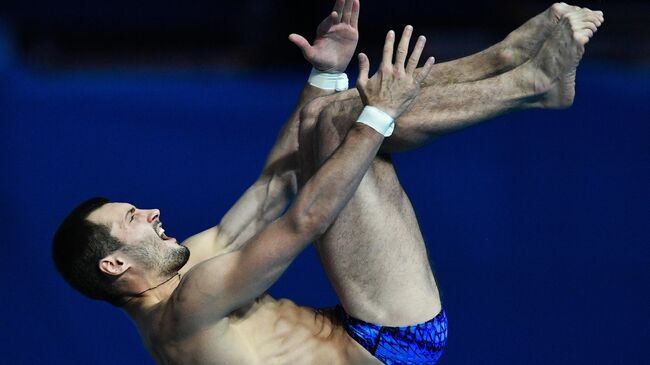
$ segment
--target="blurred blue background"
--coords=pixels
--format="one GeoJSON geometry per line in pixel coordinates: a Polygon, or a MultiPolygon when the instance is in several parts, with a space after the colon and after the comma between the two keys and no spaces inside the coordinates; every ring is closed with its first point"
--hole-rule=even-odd
{"type": "MultiPolygon", "coordinates": [[[[244,1],[227,5],[202,1],[191,4],[145,1],[136,6],[122,1],[90,4],[72,1],[69,8],[57,3],[23,2],[1,8],[0,29],[0,215],[2,225],[3,279],[0,352],[4,364],[152,364],[127,316],[106,304],[87,300],[65,285],[50,261],[50,239],[61,220],[78,202],[97,195],[161,210],[167,231],[180,239],[213,226],[256,177],[283,121],[289,114],[310,68],[285,39],[292,30],[309,36],[332,4],[289,1],[244,1]]],[[[450,321],[449,345],[439,364],[647,364],[650,323],[650,131],[648,40],[636,32],[648,23],[648,5],[639,1],[613,4],[593,3],[589,6],[604,9],[608,20],[590,44],[579,71],[576,104],[566,111],[532,110],[511,114],[446,137],[423,149],[394,156],[399,176],[417,211],[450,321]]],[[[363,2],[361,49],[376,57],[385,30],[409,22],[429,36],[428,51],[441,61],[478,51],[550,4],[539,2],[500,2],[496,5],[457,0],[454,5],[404,1],[398,6],[388,1],[363,2]]],[[[273,295],[320,308],[338,302],[310,247],[271,290],[273,295]]]]}

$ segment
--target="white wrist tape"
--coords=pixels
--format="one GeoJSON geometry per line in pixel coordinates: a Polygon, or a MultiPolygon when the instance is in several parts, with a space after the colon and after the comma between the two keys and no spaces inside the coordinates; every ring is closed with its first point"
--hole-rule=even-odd
{"type": "Polygon", "coordinates": [[[375,107],[369,106],[365,106],[362,112],[357,121],[358,122],[369,126],[374,129],[378,132],[386,137],[392,135],[394,128],[394,120],[391,116],[379,109],[375,107]]]}
{"type": "Polygon", "coordinates": [[[308,80],[309,84],[318,88],[326,90],[333,90],[340,91],[347,90],[349,86],[348,76],[344,73],[329,73],[320,71],[314,68],[313,67],[308,80]]]}

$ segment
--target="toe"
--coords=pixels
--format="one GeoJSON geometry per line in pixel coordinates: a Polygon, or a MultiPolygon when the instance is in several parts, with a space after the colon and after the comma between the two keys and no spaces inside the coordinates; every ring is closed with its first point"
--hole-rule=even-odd
{"type": "Polygon", "coordinates": [[[586,21],[582,23],[581,28],[586,29],[588,29],[594,32],[597,30],[597,26],[596,24],[589,21],[586,21]]]}
{"type": "Polygon", "coordinates": [[[588,18],[588,20],[595,24],[598,23],[600,23],[600,17],[597,13],[593,12],[589,14],[587,18],[588,18]]]}
{"type": "Polygon", "coordinates": [[[563,2],[558,2],[560,3],[555,3],[551,6],[551,10],[556,16],[560,17],[569,11],[571,11],[573,7],[563,2]]]}
{"type": "Polygon", "coordinates": [[[584,31],[578,31],[580,32],[575,32],[573,36],[574,40],[580,45],[584,45],[589,42],[589,38],[587,35],[584,31]]]}

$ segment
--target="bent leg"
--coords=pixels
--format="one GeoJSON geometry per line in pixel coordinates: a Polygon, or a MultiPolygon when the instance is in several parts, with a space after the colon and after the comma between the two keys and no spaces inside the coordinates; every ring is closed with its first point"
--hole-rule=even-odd
{"type": "MultiPolygon", "coordinates": [[[[438,290],[429,262],[426,247],[410,201],[400,184],[389,155],[382,153],[376,158],[353,197],[334,223],[315,245],[324,268],[347,313],[366,322],[387,326],[405,326],[424,322],[436,316],[442,307],[438,290]]],[[[327,106],[322,105],[335,98],[328,97],[311,104],[302,121],[300,147],[302,162],[303,182],[336,148],[363,107],[357,97],[335,101],[327,106]],[[315,119],[318,109],[322,110],[315,119]]],[[[517,98],[501,100],[494,92],[485,92],[485,96],[492,97],[493,109],[486,109],[480,98],[474,103],[475,113],[450,108],[451,117],[458,113],[453,122],[473,123],[517,106],[517,98]]],[[[403,117],[413,119],[399,120],[397,126],[407,120],[414,126],[421,122],[428,126],[437,108],[436,104],[424,105],[425,97],[435,98],[453,95],[432,87],[425,89],[415,102],[434,111],[426,113],[427,119],[422,118],[415,108],[403,117]]],[[[483,85],[465,84],[470,90],[475,87],[477,97],[483,95],[480,89],[483,85]]],[[[469,95],[459,90],[455,100],[449,99],[450,104],[462,101],[462,95],[469,95]]],[[[401,133],[411,132],[406,128],[386,141],[387,144],[401,133]]],[[[460,85],[447,85],[439,88],[455,90],[460,85]]],[[[443,124],[442,128],[449,128],[449,124],[443,124]]],[[[421,144],[421,138],[413,142],[421,144]]],[[[403,139],[408,142],[410,134],[403,139]]]]}
{"type": "MultiPolygon", "coordinates": [[[[335,222],[316,244],[321,261],[346,311],[352,316],[367,322],[384,325],[401,326],[423,322],[432,318],[442,309],[435,281],[429,265],[426,249],[410,202],[400,185],[388,155],[379,155],[363,179],[354,196],[335,222]],[[397,292],[394,283],[399,283],[400,288],[397,292]]],[[[317,166],[324,162],[338,146],[354,119],[338,124],[333,115],[343,108],[346,115],[349,111],[342,101],[331,104],[321,113],[311,135],[303,135],[300,151],[315,157],[311,164],[317,166]]]]}
{"type": "MultiPolygon", "coordinates": [[[[600,23],[602,15],[588,10],[569,13],[554,29],[553,33],[546,39],[534,58],[509,71],[490,78],[467,82],[461,82],[424,87],[408,111],[403,114],[396,123],[394,134],[383,143],[382,152],[394,152],[417,148],[444,134],[467,127],[482,121],[510,111],[534,107],[549,108],[565,108],[573,104],[575,81],[575,72],[584,51],[584,46],[600,23]]],[[[341,103],[342,110],[352,114],[339,113],[339,119],[355,118],[363,107],[356,90],[350,90],[343,93],[335,94],[315,103],[320,109],[329,103],[336,101],[341,103]]],[[[468,73],[477,76],[482,72],[477,68],[468,67],[468,73]]],[[[482,58],[476,55],[471,57],[482,58]]]]}
{"type": "MultiPolygon", "coordinates": [[[[510,111],[540,106],[537,102],[543,99],[548,89],[535,89],[537,71],[530,63],[505,73],[488,79],[471,82],[424,87],[410,108],[396,121],[393,135],[384,141],[381,151],[387,153],[414,149],[430,142],[440,136],[510,111]]],[[[300,132],[301,138],[301,155],[306,169],[302,174],[307,177],[311,176],[315,170],[310,165],[316,160],[312,145],[305,150],[302,145],[309,141],[316,125],[316,119],[327,105],[335,104],[338,109],[330,108],[328,117],[333,118],[341,133],[347,131],[344,126],[350,126],[345,123],[355,119],[364,108],[356,88],[344,92],[316,99],[302,109],[300,132]]]]}
{"type": "MultiPolygon", "coordinates": [[[[399,183],[388,154],[381,154],[376,158],[353,198],[335,222],[316,245],[321,261],[344,307],[349,314],[364,321],[389,326],[402,326],[423,322],[435,316],[441,309],[439,294],[428,260],[427,253],[411,203],[399,183]]],[[[394,137],[400,137],[409,148],[425,143],[435,135],[460,128],[513,109],[536,106],[549,107],[565,106],[568,89],[572,88],[571,80],[581,56],[585,40],[580,26],[589,27],[580,17],[563,22],[533,60],[511,71],[489,79],[469,83],[437,86],[424,89],[409,113],[398,120],[394,137]],[[540,80],[549,83],[541,97],[536,89],[540,80]],[[566,56],[559,60],[555,54],[561,49],[566,56]]],[[[303,181],[310,175],[309,165],[319,165],[332,153],[361,110],[361,105],[353,90],[333,97],[318,100],[306,111],[301,124],[301,150],[312,157],[303,159],[303,181]]]]}
{"type": "MultiPolygon", "coordinates": [[[[418,148],[447,133],[467,127],[510,111],[542,106],[538,102],[546,97],[551,86],[536,89],[536,85],[541,85],[538,71],[532,64],[528,63],[510,71],[488,79],[471,82],[431,86],[422,89],[410,108],[396,121],[393,135],[384,141],[381,152],[390,153],[418,148]]],[[[313,128],[315,117],[327,104],[336,103],[339,109],[332,112],[330,117],[335,119],[339,125],[350,119],[355,119],[364,107],[356,90],[352,90],[318,99],[306,109],[311,111],[302,117],[301,134],[308,134],[313,128]]],[[[555,107],[549,104],[545,107],[555,107]]]]}

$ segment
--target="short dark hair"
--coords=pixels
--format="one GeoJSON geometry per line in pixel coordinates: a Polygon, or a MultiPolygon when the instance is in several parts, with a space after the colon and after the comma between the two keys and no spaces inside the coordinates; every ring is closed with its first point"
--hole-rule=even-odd
{"type": "Polygon", "coordinates": [[[122,296],[114,285],[115,279],[101,272],[98,266],[100,260],[123,246],[119,240],[111,235],[107,226],[90,222],[87,218],[92,212],[110,202],[107,198],[97,197],[88,200],[73,209],[57,229],[52,242],[52,258],[57,270],[69,285],[87,297],[97,300],[104,300],[115,306],[119,306],[122,296]]]}

